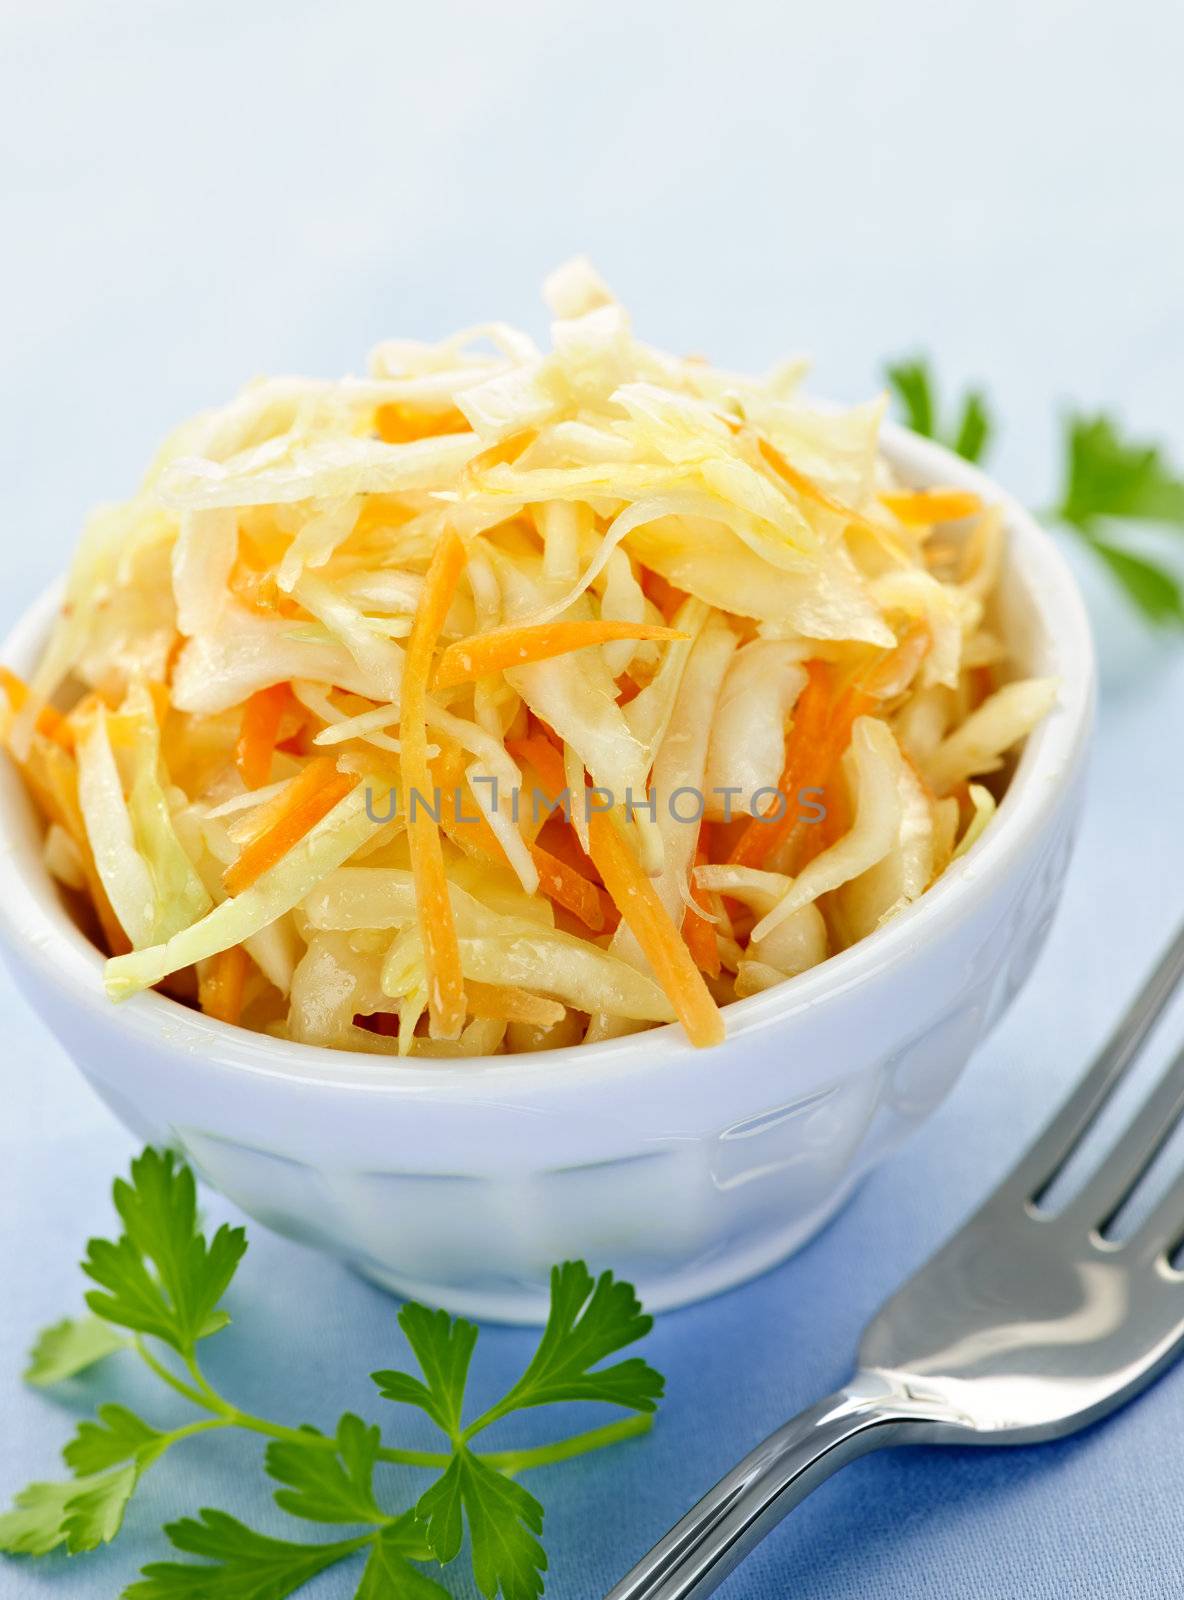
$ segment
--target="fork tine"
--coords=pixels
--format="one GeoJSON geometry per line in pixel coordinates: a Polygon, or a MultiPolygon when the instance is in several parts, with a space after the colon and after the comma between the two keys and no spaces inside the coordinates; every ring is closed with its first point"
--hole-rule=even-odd
{"type": "Polygon", "coordinates": [[[1145,1258],[1164,1257],[1170,1260],[1184,1242],[1184,1172],[1174,1179],[1173,1183],[1157,1203],[1151,1214],[1124,1246],[1145,1258]]]}
{"type": "Polygon", "coordinates": [[[1184,926],[1180,927],[1172,942],[1076,1090],[1000,1186],[1000,1191],[1013,1196],[1017,1193],[1037,1204],[1062,1169],[1125,1075],[1184,974],[1184,926]]]}
{"type": "Polygon", "coordinates": [[[1171,1136],[1184,1112],[1184,1052],[1183,1048],[1174,1058],[1155,1087],[1096,1173],[1064,1208],[1064,1217],[1104,1234],[1171,1136]]]}

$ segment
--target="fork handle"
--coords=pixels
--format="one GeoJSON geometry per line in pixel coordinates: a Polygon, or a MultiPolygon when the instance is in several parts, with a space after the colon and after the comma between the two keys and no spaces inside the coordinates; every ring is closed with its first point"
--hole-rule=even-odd
{"type": "Polygon", "coordinates": [[[755,1448],[691,1509],[611,1591],[605,1600],[696,1600],[712,1592],[786,1514],[837,1469],[870,1450],[898,1443],[905,1428],[916,1428],[917,1416],[880,1401],[840,1391],[801,1412],[755,1448]]]}

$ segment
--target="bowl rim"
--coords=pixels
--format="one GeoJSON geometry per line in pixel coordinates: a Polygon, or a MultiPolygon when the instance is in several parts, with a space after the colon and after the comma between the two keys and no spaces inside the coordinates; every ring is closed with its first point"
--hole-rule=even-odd
{"type": "MultiPolygon", "coordinates": [[[[1003,509],[1009,552],[1037,621],[1048,670],[1059,678],[1058,705],[1027,740],[991,828],[921,898],[874,933],[801,975],[726,1007],[727,1050],[861,983],[947,931],[1002,878],[1056,810],[1060,788],[1083,759],[1090,734],[1095,690],[1094,650],[1086,610],[1071,570],[1050,536],[1024,507],[984,473],[934,442],[886,421],[881,432],[881,451],[907,482],[920,486],[941,482],[972,490],[1003,509]]],[[[548,1076],[565,1086],[602,1075],[611,1078],[698,1055],[676,1022],[615,1039],[519,1055],[410,1060],[279,1039],[212,1019],[152,989],[113,1005],[102,986],[103,956],[75,925],[39,857],[15,840],[14,816],[29,803],[12,762],[0,761],[0,937],[87,1010],[147,1042],[202,1055],[210,1065],[238,1073],[389,1094],[498,1092],[516,1087],[544,1088],[548,1076]]],[[[0,648],[0,657],[22,669],[44,638],[60,595],[60,579],[26,610],[0,648]]]]}

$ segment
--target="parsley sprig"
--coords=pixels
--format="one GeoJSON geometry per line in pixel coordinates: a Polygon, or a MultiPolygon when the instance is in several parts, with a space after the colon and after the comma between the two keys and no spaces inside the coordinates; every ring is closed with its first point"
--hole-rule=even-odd
{"type": "Polygon", "coordinates": [[[885,375],[902,409],[908,426],[922,436],[937,439],[972,463],[982,459],[994,434],[994,423],[983,393],[977,389],[968,391],[962,399],[956,423],[949,427],[941,426],[935,383],[926,360],[922,356],[887,365],[885,375]]]}
{"type": "MultiPolygon", "coordinates": [[[[1071,411],[1064,417],[1063,478],[1061,492],[1043,519],[1076,535],[1102,564],[1149,623],[1184,625],[1184,588],[1169,566],[1133,546],[1128,533],[1132,525],[1154,526],[1175,531],[1184,530],[1184,477],[1175,472],[1159,447],[1125,439],[1114,421],[1104,414],[1090,415],[1071,411]]],[[[934,380],[926,360],[918,358],[889,365],[884,372],[910,428],[924,436],[941,439],[969,461],[981,461],[994,433],[981,391],[971,391],[963,399],[958,426],[944,432],[938,423],[934,380]]]]}
{"type": "Polygon", "coordinates": [[[247,1247],[243,1229],[222,1226],[208,1240],[199,1226],[193,1174],[174,1154],[149,1148],[131,1163],[130,1181],[116,1180],[113,1194],[123,1230],[118,1240],[91,1239],[82,1267],[95,1286],[86,1295],[90,1315],[49,1326],[36,1340],[25,1379],[36,1386],[57,1384],[122,1351],[134,1351],[161,1383],[188,1402],[197,1415],[173,1428],[160,1427],[120,1404],[106,1403],[78,1427],[62,1453],[71,1477],[27,1486],[0,1520],[0,1551],[27,1556],[88,1551],[115,1538],[143,1474],[186,1438],[232,1428],[267,1438],[264,1462],[277,1506],[292,1518],[350,1532],[325,1543],[273,1538],[214,1508],[169,1524],[163,1531],[186,1560],[153,1562],[124,1593],[126,1600],[283,1600],[328,1567],[361,1556],[357,1600],[440,1600],[446,1592],[432,1575],[468,1547],[477,1587],[490,1600],[538,1600],[548,1560],[541,1542],[543,1507],[516,1477],[529,1468],[560,1462],[648,1431],[663,1387],[661,1376],[637,1356],[603,1365],[650,1330],[631,1286],[572,1261],[552,1269],[550,1313],[537,1349],[521,1376],[499,1400],[466,1421],[466,1387],[479,1330],[473,1323],[409,1302],[397,1316],[419,1372],[392,1368],[372,1374],[382,1399],[424,1411],[441,1433],[441,1448],[427,1452],[383,1444],[382,1428],[346,1412],[332,1434],[254,1416],[217,1391],[201,1369],[198,1346],[230,1322],[221,1302],[247,1247]],[[513,1412],[574,1400],[606,1402],[633,1414],[589,1431],[533,1447],[478,1452],[473,1441],[513,1412]],[[413,1504],[388,1510],[377,1473],[389,1463],[428,1470],[434,1477],[413,1504]]]}
{"type": "Polygon", "coordinates": [[[1124,440],[1109,417],[1072,415],[1065,420],[1065,484],[1053,517],[1076,532],[1102,561],[1145,617],[1151,622],[1184,624],[1184,593],[1174,573],[1114,535],[1123,523],[1144,523],[1184,531],[1184,478],[1173,472],[1159,447],[1124,440]]]}

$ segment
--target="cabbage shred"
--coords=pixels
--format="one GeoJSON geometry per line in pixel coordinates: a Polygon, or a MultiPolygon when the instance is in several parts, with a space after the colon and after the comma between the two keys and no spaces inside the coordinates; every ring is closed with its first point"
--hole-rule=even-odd
{"type": "Polygon", "coordinates": [[[625,311],[585,261],[549,278],[550,348],[496,323],[436,343],[384,342],[361,380],[267,379],[173,434],[133,499],[88,523],[52,635],[27,687],[7,674],[6,741],[47,821],[46,862],[107,957],[107,988],[115,1000],[152,985],[197,1006],[212,964],[240,947],[248,958],[238,1024],[309,1044],[403,1056],[460,1056],[545,1049],[681,1020],[697,1045],[723,1037],[726,1008],[869,935],[916,898],[989,827],[1007,757],[1052,707],[1055,685],[1013,677],[993,598],[1005,539],[996,510],[960,493],[960,522],[935,525],[879,454],[882,400],[844,410],[814,407],[802,396],[800,363],[754,379],[656,351],[635,338],[625,311]],[[423,606],[438,607],[431,665],[409,700],[426,731],[430,793],[411,793],[400,763],[406,652],[423,606]],[[426,902],[411,857],[407,814],[424,805],[444,869],[426,902]],[[466,1013],[439,1026],[440,960],[454,962],[466,1013]],[[464,562],[448,593],[432,592],[432,554],[455,537],[464,562]],[[489,634],[480,675],[461,681],[466,646],[489,634]]]}

